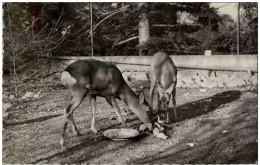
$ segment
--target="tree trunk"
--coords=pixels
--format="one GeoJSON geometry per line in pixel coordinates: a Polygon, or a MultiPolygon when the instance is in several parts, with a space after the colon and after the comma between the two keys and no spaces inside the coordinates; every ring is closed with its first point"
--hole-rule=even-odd
{"type": "Polygon", "coordinates": [[[149,4],[147,3],[138,3],[139,15],[139,55],[147,55],[148,53],[148,51],[147,44],[150,37],[149,20],[149,4]]]}
{"type": "Polygon", "coordinates": [[[14,39],[13,34],[11,21],[10,16],[10,10],[8,4],[7,5],[8,14],[9,28],[10,35],[11,39],[10,37],[11,41],[11,47],[12,57],[10,57],[12,62],[13,68],[13,77],[15,82],[14,87],[15,94],[17,103],[18,103],[18,84],[17,69],[16,63],[17,61],[16,62],[17,59],[14,46],[14,39]]]}

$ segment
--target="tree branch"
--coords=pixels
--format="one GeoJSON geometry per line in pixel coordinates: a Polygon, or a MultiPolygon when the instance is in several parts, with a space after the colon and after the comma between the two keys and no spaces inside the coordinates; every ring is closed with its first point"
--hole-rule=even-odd
{"type": "MultiPolygon", "coordinates": [[[[123,7],[122,9],[119,10],[114,12],[107,16],[96,24],[93,29],[93,31],[103,22],[112,16],[120,12],[124,11],[123,7]]],[[[81,36],[85,35],[85,34],[90,32],[90,30],[85,31],[83,34],[82,34],[77,37],[76,39],[80,38],[81,36]]],[[[126,6],[127,7],[130,5],[126,6]]]]}
{"type": "Polygon", "coordinates": [[[130,41],[138,38],[138,36],[134,36],[134,37],[129,38],[123,41],[119,42],[115,44],[114,45],[114,46],[121,45],[122,44],[130,41]]]}
{"type": "MultiPolygon", "coordinates": [[[[59,43],[52,48],[50,48],[46,50],[43,51],[50,51],[56,49],[65,39],[65,37],[60,38],[62,39],[59,43]]],[[[56,41],[56,43],[57,43],[57,42],[56,41]]]]}

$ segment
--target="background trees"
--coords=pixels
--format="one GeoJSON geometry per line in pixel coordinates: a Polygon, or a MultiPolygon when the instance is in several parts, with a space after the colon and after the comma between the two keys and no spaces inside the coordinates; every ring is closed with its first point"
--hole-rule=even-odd
{"type": "Polygon", "coordinates": [[[258,17],[257,12],[258,8],[257,3],[251,3],[247,2],[249,3],[241,3],[242,12],[241,17],[241,23],[242,21],[241,28],[241,46],[242,52],[249,54],[253,53],[256,54],[258,53],[257,48],[258,50],[258,17]]]}
{"type": "MultiPolygon", "coordinates": [[[[210,7],[208,3],[149,3],[147,9],[143,8],[138,8],[138,3],[93,3],[94,48],[95,55],[131,55],[138,54],[139,45],[138,40],[138,24],[140,16],[144,11],[149,14],[149,23],[150,35],[148,44],[149,50],[154,49],[163,49],[172,54],[199,54],[203,53],[205,49],[211,49],[214,53],[219,54],[223,53],[228,54],[232,54],[236,51],[234,38],[236,29],[236,22],[230,17],[226,15],[219,15],[215,9],[210,7]]],[[[49,52],[54,55],[90,55],[90,12],[88,3],[8,3],[4,3],[4,21],[5,25],[4,32],[4,44],[6,48],[10,45],[11,31],[14,37],[18,36],[14,42],[22,49],[26,47],[33,47],[38,51],[42,51],[49,52]],[[9,27],[12,27],[10,32],[9,27]],[[8,15],[9,11],[10,21],[8,15]]],[[[257,37],[253,34],[257,34],[257,3],[241,3],[241,42],[242,50],[249,51],[256,50],[257,42],[257,37]]],[[[12,49],[6,49],[8,55],[12,49]]]]}

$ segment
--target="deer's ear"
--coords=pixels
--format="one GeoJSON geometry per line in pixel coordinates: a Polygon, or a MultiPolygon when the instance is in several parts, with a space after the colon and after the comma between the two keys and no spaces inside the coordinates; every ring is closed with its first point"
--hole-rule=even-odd
{"type": "Polygon", "coordinates": [[[140,92],[139,97],[139,103],[142,104],[146,101],[145,100],[144,93],[142,92],[140,92]]]}
{"type": "Polygon", "coordinates": [[[161,92],[162,94],[164,90],[163,89],[160,84],[161,83],[157,83],[158,85],[157,84],[157,89],[161,96],[161,92]]]}
{"type": "Polygon", "coordinates": [[[169,94],[171,94],[173,90],[175,87],[175,83],[174,83],[165,91],[169,94]]]}

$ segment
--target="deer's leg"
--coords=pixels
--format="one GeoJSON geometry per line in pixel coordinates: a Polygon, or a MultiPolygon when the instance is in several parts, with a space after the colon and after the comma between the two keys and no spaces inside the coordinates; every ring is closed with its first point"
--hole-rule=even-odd
{"type": "Polygon", "coordinates": [[[92,112],[92,116],[91,129],[94,133],[97,133],[97,131],[95,127],[95,118],[96,104],[96,96],[90,96],[91,108],[92,112]]]}
{"type": "Polygon", "coordinates": [[[110,101],[113,107],[113,108],[117,115],[119,120],[125,128],[127,126],[123,118],[120,113],[120,110],[116,101],[115,97],[110,97],[110,100],[112,101],[110,101]]]}
{"type": "Polygon", "coordinates": [[[74,120],[71,118],[73,118],[72,114],[75,109],[80,105],[86,95],[87,91],[88,90],[80,89],[82,90],[72,91],[71,92],[72,98],[69,104],[66,108],[64,114],[63,128],[60,143],[61,147],[64,149],[66,148],[64,139],[67,126],[69,120],[72,124],[74,129],[77,130],[74,120]]]}
{"type": "MultiPolygon", "coordinates": [[[[80,133],[77,128],[73,117],[73,114],[71,114],[68,118],[69,121],[71,121],[73,129],[73,131],[74,135],[79,136],[80,136],[80,133]]],[[[72,94],[70,92],[69,101],[70,99],[70,103],[73,98],[72,94]]]]}
{"type": "Polygon", "coordinates": [[[172,92],[172,100],[174,112],[174,119],[176,123],[178,119],[177,113],[176,102],[176,88],[175,86],[172,92]]]}
{"type": "Polygon", "coordinates": [[[73,116],[73,114],[71,114],[68,119],[69,119],[69,120],[72,124],[73,132],[75,136],[81,136],[81,135],[76,126],[73,116]]]}
{"type": "Polygon", "coordinates": [[[153,96],[155,85],[155,78],[152,74],[151,78],[151,82],[150,91],[150,103],[152,110],[154,110],[153,105],[153,96]]]}

